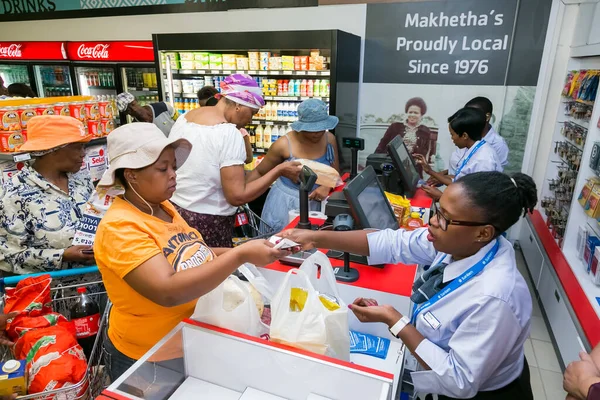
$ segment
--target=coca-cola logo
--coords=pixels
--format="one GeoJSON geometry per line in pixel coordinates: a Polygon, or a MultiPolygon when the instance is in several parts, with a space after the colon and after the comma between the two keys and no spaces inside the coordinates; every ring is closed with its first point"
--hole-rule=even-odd
{"type": "Polygon", "coordinates": [[[98,44],[92,47],[86,47],[85,44],[81,44],[77,51],[77,55],[79,58],[98,59],[109,59],[109,54],[108,49],[110,45],[108,44],[98,44]]]}
{"type": "Polygon", "coordinates": [[[21,47],[23,46],[20,44],[11,44],[11,45],[3,47],[0,46],[0,57],[9,58],[21,58],[22,56],[21,47]]]}

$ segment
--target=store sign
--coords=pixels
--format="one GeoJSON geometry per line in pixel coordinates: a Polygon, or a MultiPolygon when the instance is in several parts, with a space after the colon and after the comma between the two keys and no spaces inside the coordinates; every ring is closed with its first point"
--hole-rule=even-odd
{"type": "Polygon", "coordinates": [[[465,0],[457,1],[409,3],[371,4],[367,5],[367,21],[365,55],[364,81],[375,83],[408,83],[474,85],[504,85],[506,79],[518,1],[514,0],[465,0]]]}
{"type": "Polygon", "coordinates": [[[226,11],[232,9],[282,7],[313,6],[318,5],[318,0],[134,0],[0,0],[0,21],[6,21],[85,17],[92,17],[165,13],[182,12],[193,12],[226,11]]]}
{"type": "Polygon", "coordinates": [[[154,61],[154,55],[153,46],[151,41],[138,41],[116,42],[106,41],[104,42],[67,42],[67,53],[69,60],[76,61],[94,61],[115,62],[120,61],[137,62],[135,61],[143,62],[154,61]]]}
{"type": "Polygon", "coordinates": [[[66,60],[67,56],[64,42],[0,42],[0,60],[66,60]]]}

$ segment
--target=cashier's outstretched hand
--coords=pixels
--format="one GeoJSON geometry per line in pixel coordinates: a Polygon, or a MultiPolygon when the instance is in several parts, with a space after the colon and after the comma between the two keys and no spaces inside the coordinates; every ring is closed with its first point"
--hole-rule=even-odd
{"type": "Polygon", "coordinates": [[[391,327],[402,318],[402,315],[390,305],[378,305],[377,300],[366,298],[357,298],[353,303],[348,306],[358,319],[363,323],[378,322],[384,323],[391,327]]]}
{"type": "Polygon", "coordinates": [[[273,244],[266,240],[252,240],[238,247],[238,251],[242,253],[242,257],[243,262],[248,262],[257,266],[263,266],[272,263],[278,259],[285,257],[293,253],[289,250],[285,250],[275,249],[273,244]]]}
{"type": "Polygon", "coordinates": [[[285,230],[277,234],[277,236],[291,240],[299,244],[302,250],[308,250],[312,249],[316,247],[316,243],[314,241],[313,231],[305,229],[288,229],[290,230],[285,230]]]}

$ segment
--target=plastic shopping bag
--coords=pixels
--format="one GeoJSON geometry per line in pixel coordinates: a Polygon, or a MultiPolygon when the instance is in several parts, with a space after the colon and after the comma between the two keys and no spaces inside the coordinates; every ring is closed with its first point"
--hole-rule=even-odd
{"type": "Polygon", "coordinates": [[[235,276],[231,275],[215,289],[198,299],[192,319],[253,336],[268,339],[269,327],[261,321],[261,315],[264,310],[265,300],[263,292],[268,295],[272,292],[266,280],[252,264],[245,264],[240,270],[250,283],[243,282],[235,276]],[[254,287],[252,281],[260,287],[260,291],[254,287]]]}
{"type": "Polygon", "coordinates": [[[271,302],[272,319],[270,333],[272,341],[285,344],[348,361],[350,345],[349,338],[348,309],[341,299],[338,291],[334,273],[330,261],[323,253],[317,252],[310,257],[296,270],[290,270],[287,274],[271,302]]]}

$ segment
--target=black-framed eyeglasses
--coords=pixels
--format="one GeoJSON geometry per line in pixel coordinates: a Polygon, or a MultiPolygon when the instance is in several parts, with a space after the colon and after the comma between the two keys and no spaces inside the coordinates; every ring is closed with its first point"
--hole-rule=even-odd
{"type": "Polygon", "coordinates": [[[438,222],[439,227],[444,231],[447,231],[448,226],[451,225],[468,226],[472,227],[481,226],[492,225],[488,223],[469,221],[462,221],[458,220],[450,219],[443,215],[439,207],[438,203],[434,202],[432,205],[432,212],[436,215],[438,222]]]}

